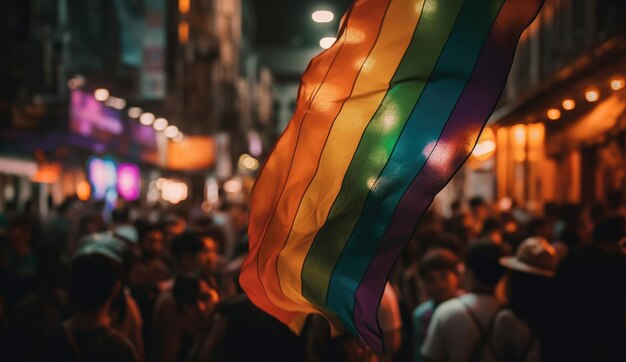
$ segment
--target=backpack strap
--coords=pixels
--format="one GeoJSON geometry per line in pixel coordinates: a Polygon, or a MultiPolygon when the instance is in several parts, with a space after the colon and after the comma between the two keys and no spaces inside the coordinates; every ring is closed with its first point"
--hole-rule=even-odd
{"type": "Polygon", "coordinates": [[[486,346],[495,358],[496,354],[491,341],[490,341],[496,318],[505,307],[501,306],[495,311],[486,327],[483,326],[478,317],[471,307],[461,299],[461,303],[476,326],[480,334],[479,340],[474,347],[469,357],[468,362],[479,362],[486,346]]]}
{"type": "Polygon", "coordinates": [[[74,354],[78,361],[83,361],[82,354],[80,351],[73,332],[70,325],[69,326],[69,322],[64,322],[62,325],[64,333],[74,354]]]}

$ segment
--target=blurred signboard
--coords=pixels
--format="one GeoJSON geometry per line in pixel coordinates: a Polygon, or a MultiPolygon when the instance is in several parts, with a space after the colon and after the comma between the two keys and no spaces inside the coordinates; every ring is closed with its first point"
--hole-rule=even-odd
{"type": "Polygon", "coordinates": [[[123,163],[117,164],[112,158],[106,157],[102,158],[96,157],[92,157],[88,162],[87,168],[88,174],[88,178],[91,188],[91,195],[94,200],[99,200],[107,199],[116,200],[119,194],[125,201],[135,201],[140,197],[141,189],[141,172],[137,165],[130,163],[123,163]]]}
{"type": "Polygon", "coordinates": [[[157,132],[150,126],[141,125],[139,122],[130,122],[128,126],[130,130],[131,144],[131,156],[146,163],[157,164],[158,160],[157,132]]]}
{"type": "Polygon", "coordinates": [[[109,158],[101,158],[93,157],[88,162],[88,178],[91,185],[92,192],[91,192],[93,200],[102,200],[106,197],[108,193],[114,193],[117,198],[117,170],[115,162],[109,158]]]}
{"type": "Polygon", "coordinates": [[[143,1],[115,0],[115,5],[117,12],[118,20],[120,27],[120,39],[121,47],[120,55],[122,63],[130,66],[137,67],[141,66],[142,62],[142,46],[144,30],[145,25],[144,20],[143,1]]]}
{"type": "Polygon", "coordinates": [[[167,149],[167,156],[166,167],[173,170],[188,171],[201,170],[210,168],[214,164],[215,158],[215,143],[213,137],[203,136],[185,136],[184,140],[180,142],[169,142],[167,149]]]}
{"type": "Polygon", "coordinates": [[[124,128],[119,111],[108,107],[94,98],[92,94],[79,90],[74,90],[71,92],[70,113],[70,128],[72,132],[87,137],[91,137],[99,139],[106,138],[107,135],[122,135],[124,128]]]}
{"type": "Polygon", "coordinates": [[[141,78],[141,90],[142,96],[146,99],[161,99],[165,97],[166,91],[165,58],[166,43],[165,24],[165,0],[145,0],[145,5],[146,13],[144,26],[141,78]]]}

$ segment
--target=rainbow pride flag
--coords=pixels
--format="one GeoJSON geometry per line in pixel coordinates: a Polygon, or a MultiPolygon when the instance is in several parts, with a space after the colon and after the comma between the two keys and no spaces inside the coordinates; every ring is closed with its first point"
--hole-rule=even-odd
{"type": "Polygon", "coordinates": [[[541,8],[543,0],[356,0],[342,20],[336,43],[311,61],[302,78],[295,113],[261,171],[252,193],[249,232],[250,250],[239,281],[253,303],[299,333],[310,313],[320,314],[328,319],[335,333],[352,332],[377,352],[384,349],[377,312],[390,270],[409,240],[420,218],[435,196],[447,183],[469,156],[504,87],[519,38],[541,8]]]}

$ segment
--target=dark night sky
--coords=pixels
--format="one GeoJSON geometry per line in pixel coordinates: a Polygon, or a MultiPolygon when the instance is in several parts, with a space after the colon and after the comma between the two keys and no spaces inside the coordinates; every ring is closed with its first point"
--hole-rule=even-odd
{"type": "Polygon", "coordinates": [[[351,4],[352,0],[255,0],[255,5],[257,16],[257,44],[261,46],[316,46],[323,36],[335,36],[342,15],[351,4]],[[321,9],[332,10],[335,14],[335,18],[330,24],[315,24],[311,18],[312,11],[321,9]]]}

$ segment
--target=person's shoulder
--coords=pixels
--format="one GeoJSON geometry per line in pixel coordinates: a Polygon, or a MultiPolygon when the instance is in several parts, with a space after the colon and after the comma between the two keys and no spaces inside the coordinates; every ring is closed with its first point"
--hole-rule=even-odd
{"type": "Polygon", "coordinates": [[[436,323],[444,323],[449,320],[457,318],[460,316],[465,314],[464,309],[463,303],[460,299],[460,297],[456,297],[442,303],[438,306],[434,312],[432,320],[436,323]]]}
{"type": "Polygon", "coordinates": [[[529,330],[524,321],[519,318],[511,308],[505,307],[498,311],[495,317],[494,324],[494,329],[496,332],[496,334],[504,333],[505,334],[527,334],[529,330]]]}
{"type": "Polygon", "coordinates": [[[464,298],[464,296],[460,296],[448,300],[440,304],[435,313],[445,314],[452,313],[457,313],[464,310],[462,298],[464,298]]]}
{"type": "Polygon", "coordinates": [[[434,308],[434,303],[431,299],[427,301],[422,303],[413,311],[413,316],[414,318],[418,318],[428,312],[433,310],[434,308]]]}
{"type": "Polygon", "coordinates": [[[508,329],[522,323],[521,321],[510,308],[504,307],[499,311],[495,317],[494,323],[496,328],[499,326],[503,329],[508,329]]]}

